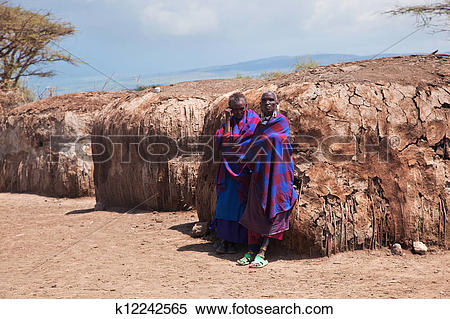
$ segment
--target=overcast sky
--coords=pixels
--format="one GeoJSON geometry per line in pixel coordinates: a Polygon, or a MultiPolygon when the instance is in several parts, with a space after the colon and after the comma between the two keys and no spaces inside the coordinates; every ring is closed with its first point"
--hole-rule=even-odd
{"type": "MultiPolygon", "coordinates": [[[[272,56],[287,55],[291,56],[324,53],[339,53],[363,55],[376,54],[415,30],[415,18],[407,16],[392,17],[381,12],[403,5],[437,2],[422,0],[319,0],[314,1],[298,0],[65,0],[8,0],[11,5],[20,5],[26,9],[49,11],[57,18],[71,22],[78,30],[75,35],[65,39],[60,43],[63,47],[108,74],[122,74],[138,75],[181,70],[207,66],[228,64],[272,56]]],[[[450,38],[448,34],[434,34],[424,31],[420,31],[386,52],[396,53],[444,51],[450,51],[450,38]]],[[[80,76],[84,69],[71,66],[65,66],[58,69],[67,75],[80,76]]]]}

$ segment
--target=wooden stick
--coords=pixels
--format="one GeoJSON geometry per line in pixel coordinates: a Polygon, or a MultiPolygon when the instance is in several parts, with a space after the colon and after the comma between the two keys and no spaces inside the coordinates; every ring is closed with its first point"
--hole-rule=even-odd
{"type": "Polygon", "coordinates": [[[346,201],[345,209],[346,208],[345,212],[344,210],[345,217],[344,232],[344,240],[345,250],[348,251],[347,233],[347,220],[348,216],[347,215],[347,211],[346,211],[349,207],[349,206],[346,201]]]}
{"type": "Polygon", "coordinates": [[[328,257],[329,257],[328,236],[329,238],[328,232],[329,234],[328,227],[327,223],[328,221],[328,215],[326,209],[326,202],[325,204],[326,199],[324,197],[323,207],[323,211],[325,214],[325,248],[325,252],[328,257]]]}
{"type": "Polygon", "coordinates": [[[351,212],[352,221],[353,237],[353,241],[352,250],[355,250],[355,247],[357,239],[355,233],[354,220],[353,216],[353,212],[357,212],[356,211],[355,201],[353,197],[352,198],[352,204],[350,212],[351,212]]]}
{"type": "MultiPolygon", "coordinates": [[[[328,227],[328,223],[327,225],[328,240],[329,242],[327,243],[328,247],[328,251],[329,255],[327,256],[331,256],[332,250],[332,246],[333,240],[331,232],[329,232],[328,227]]],[[[330,223],[331,223],[331,210],[328,211],[328,215],[327,222],[330,223]]]]}
{"type": "Polygon", "coordinates": [[[442,203],[442,204],[444,212],[444,247],[446,247],[446,235],[447,221],[446,223],[447,215],[447,209],[444,201],[441,197],[442,203]]]}
{"type": "Polygon", "coordinates": [[[379,206],[381,222],[380,224],[381,224],[379,240],[379,246],[382,247],[383,245],[383,241],[384,223],[384,214],[382,210],[381,203],[380,201],[379,206]]]}
{"type": "Polygon", "coordinates": [[[439,213],[439,218],[438,222],[439,220],[438,227],[438,241],[442,240],[441,239],[441,198],[439,197],[438,209],[439,213]]]}
{"type": "Polygon", "coordinates": [[[372,218],[372,236],[370,244],[370,248],[368,249],[374,249],[375,243],[374,244],[375,239],[376,221],[374,209],[374,205],[372,199],[371,200],[372,218]]]}
{"type": "Polygon", "coordinates": [[[446,245],[446,218],[447,212],[444,201],[440,196],[440,204],[442,213],[443,225],[443,242],[444,248],[446,245]]]}
{"type": "Polygon", "coordinates": [[[422,219],[421,224],[422,222],[421,232],[423,235],[424,231],[424,209],[423,200],[423,196],[419,197],[421,198],[421,211],[422,219]]]}
{"type": "Polygon", "coordinates": [[[339,202],[341,215],[340,232],[339,249],[339,251],[342,251],[343,247],[342,249],[343,243],[342,245],[343,237],[343,224],[344,214],[342,204],[342,202],[339,202]]]}
{"type": "Polygon", "coordinates": [[[336,255],[337,247],[337,235],[335,216],[334,212],[331,205],[329,206],[330,212],[330,218],[332,218],[332,222],[334,230],[333,239],[333,246],[334,252],[336,255]]]}

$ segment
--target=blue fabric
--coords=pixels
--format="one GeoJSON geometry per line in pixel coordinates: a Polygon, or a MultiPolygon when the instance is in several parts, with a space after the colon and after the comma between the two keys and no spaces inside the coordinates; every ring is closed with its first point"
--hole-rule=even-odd
{"type": "Polygon", "coordinates": [[[226,173],[224,176],[224,184],[223,190],[217,197],[217,202],[215,216],[216,219],[222,219],[232,221],[239,221],[245,209],[246,203],[242,203],[239,197],[239,183],[231,175],[226,173]]]}
{"type": "Polygon", "coordinates": [[[246,228],[237,222],[220,219],[218,219],[215,221],[217,229],[217,237],[224,240],[235,243],[247,243],[248,237],[248,232],[246,228]]]}
{"type": "Polygon", "coordinates": [[[239,121],[233,117],[230,118],[231,132],[224,133],[224,123],[221,128],[216,131],[215,142],[221,153],[221,158],[222,162],[219,168],[216,181],[216,186],[217,200],[219,201],[226,187],[226,183],[225,179],[231,176],[237,183],[232,185],[238,189],[239,199],[244,205],[247,201],[248,192],[248,188],[250,180],[250,171],[245,163],[237,161],[246,151],[255,129],[260,120],[258,115],[250,109],[245,111],[243,118],[239,121]]]}
{"type": "Polygon", "coordinates": [[[250,109],[245,111],[243,118],[239,121],[232,116],[230,120],[231,132],[224,133],[224,125],[217,131],[215,141],[221,154],[221,162],[217,176],[216,187],[217,199],[215,217],[212,227],[217,226],[217,236],[221,239],[236,243],[247,243],[247,229],[238,223],[246,207],[251,171],[248,168],[246,163],[242,163],[236,160],[244,154],[248,146],[255,129],[260,120],[258,115],[250,109]]]}

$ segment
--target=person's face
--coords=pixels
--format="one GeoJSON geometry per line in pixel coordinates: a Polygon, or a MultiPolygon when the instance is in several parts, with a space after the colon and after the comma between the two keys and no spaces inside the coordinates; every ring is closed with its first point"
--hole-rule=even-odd
{"type": "Polygon", "coordinates": [[[275,110],[277,105],[277,101],[275,96],[271,93],[264,93],[261,97],[260,108],[261,106],[261,111],[263,112],[264,116],[267,116],[272,115],[275,110]]]}
{"type": "Polygon", "coordinates": [[[244,100],[243,99],[239,99],[238,101],[230,106],[232,115],[238,120],[240,120],[243,118],[245,110],[246,104],[244,100]]]}

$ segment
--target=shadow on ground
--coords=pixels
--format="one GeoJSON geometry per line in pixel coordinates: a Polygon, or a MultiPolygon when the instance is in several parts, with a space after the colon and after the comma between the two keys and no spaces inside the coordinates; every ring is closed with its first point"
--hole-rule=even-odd
{"type": "MultiPolygon", "coordinates": [[[[119,207],[109,207],[102,210],[97,210],[94,208],[85,209],[77,210],[70,211],[65,213],[65,215],[79,214],[83,214],[95,212],[111,212],[121,214],[129,214],[131,215],[136,214],[140,214],[155,213],[155,211],[149,210],[145,210],[133,208],[119,207]]],[[[158,212],[158,214],[162,214],[171,213],[173,212],[158,212]]]]}
{"type": "Polygon", "coordinates": [[[70,212],[65,213],[65,215],[82,214],[90,213],[95,211],[95,209],[93,208],[89,209],[85,209],[69,211],[70,212]]]}
{"type": "MultiPolygon", "coordinates": [[[[214,231],[212,231],[201,238],[207,242],[191,244],[180,247],[177,251],[193,251],[202,253],[206,253],[217,258],[231,261],[235,261],[243,256],[247,250],[247,245],[243,244],[239,244],[237,247],[237,253],[231,254],[217,254],[215,250],[216,243],[218,240],[214,231]]],[[[269,261],[286,260],[292,260],[313,259],[320,258],[320,256],[316,256],[312,257],[308,256],[302,256],[284,247],[278,242],[272,240],[266,255],[269,261]]],[[[186,223],[172,226],[169,229],[178,231],[186,235],[192,235],[192,228],[195,224],[195,222],[186,223]]]]}
{"type": "Polygon", "coordinates": [[[196,222],[188,222],[190,223],[186,223],[172,226],[168,229],[173,230],[175,230],[180,232],[183,234],[188,235],[192,235],[192,229],[196,222]]]}

